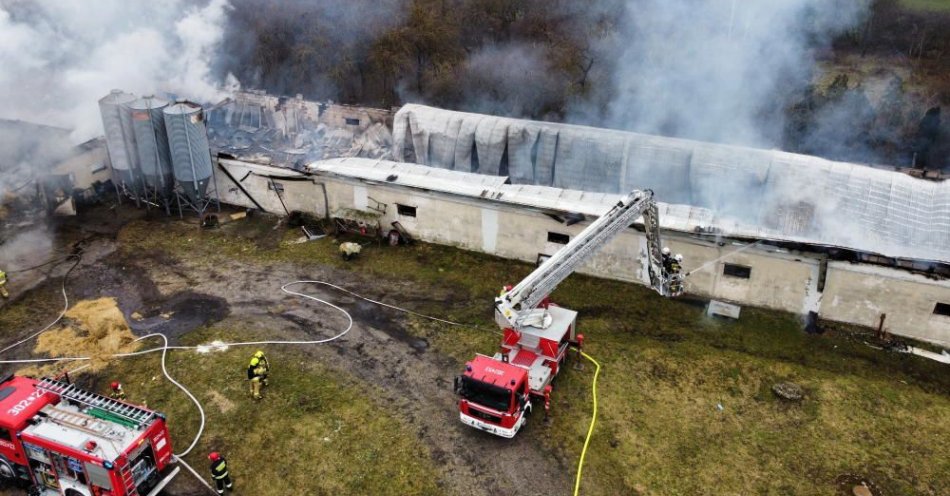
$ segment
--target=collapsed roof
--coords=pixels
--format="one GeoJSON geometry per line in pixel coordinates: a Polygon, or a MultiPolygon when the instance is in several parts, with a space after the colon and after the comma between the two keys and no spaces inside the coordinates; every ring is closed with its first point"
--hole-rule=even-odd
{"type": "Polygon", "coordinates": [[[386,157],[389,153],[391,137],[385,121],[390,114],[387,110],[371,109],[304,100],[301,95],[291,98],[268,95],[261,91],[241,91],[209,108],[208,129],[210,143],[214,151],[252,161],[296,168],[306,162],[326,157],[357,156],[376,158],[386,157]]]}
{"type": "MultiPolygon", "coordinates": [[[[511,183],[618,195],[634,189],[652,189],[660,201],[677,206],[665,207],[699,221],[678,223],[695,231],[716,232],[731,236],[838,247],[902,259],[950,263],[950,182],[937,182],[913,178],[903,173],[780,151],[747,148],[589,127],[465,113],[409,104],[396,113],[393,129],[393,156],[398,160],[458,171],[510,177],[511,183]]],[[[547,188],[536,188],[537,193],[555,194],[547,188]]]]}

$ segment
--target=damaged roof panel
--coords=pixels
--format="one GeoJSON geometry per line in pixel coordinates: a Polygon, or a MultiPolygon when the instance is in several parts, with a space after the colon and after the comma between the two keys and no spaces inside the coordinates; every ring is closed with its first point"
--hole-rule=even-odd
{"type": "MultiPolygon", "coordinates": [[[[514,183],[616,194],[635,189],[654,189],[658,200],[711,212],[695,218],[714,219],[703,227],[716,227],[726,235],[840,247],[897,258],[950,262],[950,181],[938,182],[918,179],[899,172],[773,150],[762,150],[573,125],[514,119],[444,110],[417,105],[405,105],[396,115],[395,120],[394,157],[414,157],[418,163],[438,168],[504,175],[514,183]],[[435,141],[443,148],[455,144],[454,162],[439,159],[443,154],[420,153],[415,145],[435,141]],[[472,156],[471,164],[459,163],[458,157],[472,156]],[[477,127],[474,137],[459,131],[477,127]]],[[[682,226],[681,219],[672,219],[672,224],[682,226]]],[[[593,198],[576,203],[598,203],[593,198]]]]}

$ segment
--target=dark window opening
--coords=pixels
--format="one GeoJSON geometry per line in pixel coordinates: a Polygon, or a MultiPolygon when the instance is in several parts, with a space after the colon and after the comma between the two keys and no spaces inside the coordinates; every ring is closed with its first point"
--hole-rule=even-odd
{"type": "Polygon", "coordinates": [[[751,267],[726,263],[723,268],[723,274],[728,276],[740,278],[749,279],[751,275],[751,267]]]}
{"type": "Polygon", "coordinates": [[[547,237],[547,241],[552,243],[563,244],[568,244],[570,240],[570,236],[569,235],[553,232],[548,232],[547,237]]]}
{"type": "Polygon", "coordinates": [[[396,204],[397,208],[397,213],[401,216],[416,217],[416,207],[403,205],[401,204],[396,204]]]}
{"type": "Polygon", "coordinates": [[[937,315],[950,316],[950,304],[937,302],[935,306],[933,313],[937,315]]]}
{"type": "Polygon", "coordinates": [[[545,262],[549,259],[550,259],[550,255],[543,254],[539,254],[537,258],[537,260],[536,265],[539,266],[545,262]]]}
{"type": "Polygon", "coordinates": [[[345,118],[345,124],[348,125],[359,126],[360,124],[360,120],[355,118],[345,118]]]}
{"type": "Polygon", "coordinates": [[[279,193],[283,193],[284,191],[284,185],[280,183],[277,183],[272,181],[268,183],[268,189],[279,193]]]}
{"type": "Polygon", "coordinates": [[[8,430],[0,428],[0,440],[12,441],[12,438],[10,433],[8,430]]]}

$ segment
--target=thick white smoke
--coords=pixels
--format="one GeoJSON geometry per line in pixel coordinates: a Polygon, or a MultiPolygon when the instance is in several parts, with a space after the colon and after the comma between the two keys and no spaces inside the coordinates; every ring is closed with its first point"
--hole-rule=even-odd
{"type": "Polygon", "coordinates": [[[812,77],[817,53],[827,48],[834,36],[860,22],[868,8],[868,0],[627,0],[624,17],[619,20],[613,74],[613,95],[606,112],[605,126],[642,132],[724,143],[771,147],[779,144],[784,122],[783,107],[789,99],[802,91],[812,77]]]}
{"type": "Polygon", "coordinates": [[[71,129],[73,142],[79,142],[103,133],[96,101],[115,87],[139,94],[167,92],[198,99],[213,99],[220,96],[209,69],[213,54],[221,39],[229,5],[227,0],[192,1],[106,0],[83,2],[48,0],[0,0],[0,112],[0,118],[21,120],[71,129]]]}

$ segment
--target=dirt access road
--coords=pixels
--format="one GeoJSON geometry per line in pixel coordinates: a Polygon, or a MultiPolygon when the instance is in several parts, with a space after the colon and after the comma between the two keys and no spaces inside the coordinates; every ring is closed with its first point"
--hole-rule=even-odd
{"type": "MultiPolygon", "coordinates": [[[[282,293],[280,286],[293,280],[322,280],[336,284],[368,297],[396,304],[483,305],[438,289],[362,276],[358,273],[317,265],[304,268],[284,263],[262,266],[230,261],[214,264],[156,250],[129,256],[115,249],[115,240],[104,234],[95,240],[96,249],[70,274],[69,295],[75,301],[114,295],[136,334],[163,332],[173,340],[205,324],[234,322],[245,328],[259,329],[259,338],[307,340],[330,337],[346,326],[346,319],[339,313],[321,304],[282,293]],[[131,319],[132,312],[140,312],[142,319],[131,319]],[[171,313],[170,320],[161,315],[171,313]]],[[[459,372],[456,361],[428,348],[428,343],[406,332],[406,315],[317,285],[300,285],[294,289],[329,301],[349,311],[355,326],[344,338],[326,345],[304,346],[297,350],[334,369],[345,371],[380,389],[383,397],[377,399],[387,410],[405,419],[427,448],[441,471],[434,475],[445,494],[485,495],[508,494],[566,494],[571,486],[573,470],[542,449],[536,437],[544,435],[544,427],[537,416],[515,440],[505,440],[473,430],[459,423],[451,379],[459,372]]],[[[189,476],[182,476],[167,492],[181,495],[194,493],[197,487],[189,476]]],[[[279,364],[281,347],[271,347],[267,353],[279,364]]],[[[52,292],[53,280],[36,290],[52,292]]],[[[4,336],[2,341],[13,342],[12,337],[4,336]]]]}

